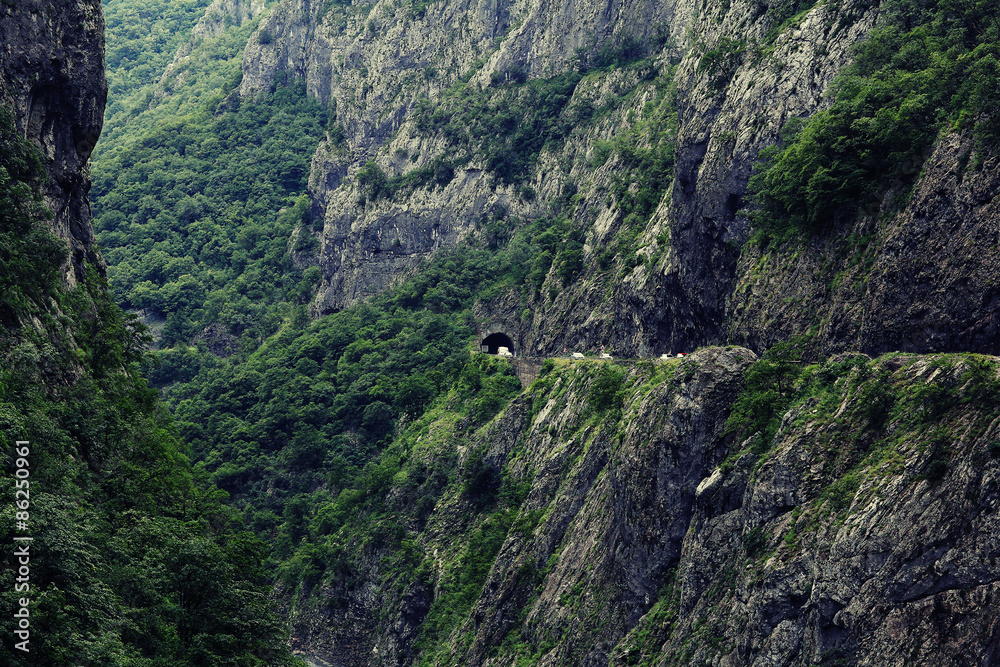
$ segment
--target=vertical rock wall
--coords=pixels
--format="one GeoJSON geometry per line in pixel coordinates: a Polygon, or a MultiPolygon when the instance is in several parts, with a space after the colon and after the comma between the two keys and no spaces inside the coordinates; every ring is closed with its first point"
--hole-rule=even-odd
{"type": "Polygon", "coordinates": [[[829,84],[849,61],[852,46],[875,24],[878,6],[866,0],[815,4],[780,32],[768,5],[742,0],[721,4],[688,2],[604,4],[583,1],[557,5],[547,2],[324,3],[285,0],[266,18],[245,52],[241,95],[271,88],[282,76],[305,78],[309,92],[336,109],[330,135],[314,156],[310,183],[313,217],[325,220],[321,259],[324,280],[312,310],[316,314],[337,310],[384,290],[413,271],[427,257],[468,237],[484,217],[528,218],[544,215],[565,184],[580,186],[575,222],[588,230],[583,279],[567,286],[553,303],[531,302],[534,317],[517,334],[535,354],[568,347],[604,345],[626,356],[656,355],[725,340],[732,289],[738,278],[740,245],[748,236],[747,222],[739,215],[753,162],[790,119],[807,117],[824,105],[829,84]],[[598,258],[622,230],[622,215],[604,205],[607,189],[623,165],[613,159],[603,169],[591,167],[594,143],[624,134],[651,99],[629,72],[613,72],[582,82],[568,108],[619,104],[603,121],[581,124],[564,144],[546,147],[529,182],[539,197],[526,201],[515,188],[502,186],[474,159],[447,184],[366,202],[353,177],[364,163],[373,158],[388,177],[409,173],[452,150],[449,138],[414,127],[417,100],[435,101],[460,78],[484,89],[511,76],[537,78],[569,71],[600,53],[631,43],[654,51],[656,75],[674,78],[678,124],[674,178],[640,239],[651,248],[656,238],[668,238],[666,252],[643,251],[651,262],[638,267],[616,284],[610,297],[599,286],[598,258]],[[730,48],[732,53],[711,67],[703,64],[706,55],[730,48]]]}
{"type": "Polygon", "coordinates": [[[103,272],[103,261],[95,250],[88,198],[90,184],[87,162],[101,132],[107,89],[104,73],[104,23],[99,0],[72,0],[66,3],[52,3],[41,0],[18,0],[0,5],[0,102],[13,108],[19,127],[28,139],[41,150],[49,177],[43,188],[46,203],[53,213],[53,231],[70,245],[65,279],[71,285],[83,279],[88,264],[103,272]]]}

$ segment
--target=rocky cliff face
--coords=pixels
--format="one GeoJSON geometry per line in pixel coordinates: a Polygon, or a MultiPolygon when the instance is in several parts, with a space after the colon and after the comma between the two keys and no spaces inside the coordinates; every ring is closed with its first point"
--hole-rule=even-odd
{"type": "MultiPolygon", "coordinates": [[[[391,197],[364,203],[351,177],[372,156],[391,176],[419,170],[449,151],[449,142],[415,129],[412,116],[417,99],[435,99],[461,76],[476,86],[489,86],[493,76],[544,77],[567,71],[577,49],[589,54],[614,38],[650,39],[655,27],[666,31],[673,7],[649,4],[554,8],[546,3],[485,4],[443,3],[323,5],[288,1],[278,7],[260,29],[268,37],[247,47],[241,91],[245,96],[270,86],[279,73],[306,78],[309,92],[336,107],[336,133],[320,147],[314,159],[310,185],[314,214],[325,219],[322,255],[325,281],[314,311],[334,311],[384,289],[438,248],[452,246],[467,236],[481,218],[502,211],[504,215],[537,215],[544,205],[527,206],[510,188],[498,187],[479,164],[468,164],[434,193],[423,188],[407,197],[391,197]]],[[[546,191],[557,191],[561,175],[556,174],[546,191]]]]}
{"type": "Polygon", "coordinates": [[[43,187],[46,206],[53,212],[52,230],[70,245],[65,277],[71,285],[83,279],[88,263],[103,272],[103,261],[94,249],[94,235],[90,221],[88,160],[101,131],[107,88],[104,73],[104,23],[99,2],[82,0],[56,6],[46,2],[28,0],[3,4],[0,10],[0,101],[13,109],[19,127],[45,158],[45,167],[49,177],[43,187]]]}
{"type": "Polygon", "coordinates": [[[878,354],[889,351],[966,350],[996,354],[1000,340],[995,312],[1000,302],[1000,289],[995,280],[1000,262],[996,240],[1000,231],[996,197],[999,187],[996,156],[986,155],[978,165],[970,160],[975,145],[971,133],[943,135],[926,163],[903,211],[889,214],[876,210],[839,235],[820,239],[802,248],[764,252],[754,249],[741,256],[737,284],[732,296],[731,335],[737,341],[760,349],[791,333],[818,332],[816,350],[819,356],[847,348],[878,354]]]}
{"type": "MultiPolygon", "coordinates": [[[[773,317],[751,321],[746,308],[779,309],[791,296],[784,292],[746,306],[733,288],[747,281],[740,247],[750,231],[740,212],[755,157],[790,120],[807,117],[823,106],[829,84],[850,60],[851,48],[878,21],[878,5],[860,1],[795,5],[798,14],[750,1],[705,6],[682,3],[597,7],[584,4],[557,8],[539,2],[475,6],[458,3],[349,5],[284,2],[267,18],[246,51],[241,92],[247,96],[272,85],[279,76],[305,77],[310,92],[336,108],[336,124],[314,157],[310,188],[314,216],[325,220],[322,254],[324,282],[313,308],[316,314],[338,309],[385,289],[436,250],[470,237],[484,218],[515,221],[544,215],[568,185],[577,192],[569,216],[587,234],[580,279],[566,289],[551,279],[546,288],[561,288],[554,299],[530,299],[531,320],[483,305],[483,316],[518,321],[511,333],[526,348],[543,353],[566,346],[608,345],[627,355],[655,354],[734,337],[756,347],[780,336],[781,326],[773,317]],[[526,197],[479,157],[463,163],[450,178],[369,197],[355,179],[360,167],[372,157],[388,179],[413,178],[437,160],[461,154],[454,133],[426,123],[463,81],[495,102],[509,83],[574,71],[587,71],[558,118],[574,125],[574,132],[549,140],[521,182],[538,195],[526,197]],[[656,204],[641,220],[630,219],[621,197],[608,197],[618,177],[633,181],[633,195],[641,176],[621,151],[600,157],[602,142],[626,142],[639,131],[638,148],[649,148],[654,140],[642,132],[657,79],[672,89],[674,124],[669,129],[673,168],[655,190],[656,204]],[[608,53],[646,56],[644,68],[606,67],[608,53]],[[611,272],[600,254],[630,238],[611,272]]],[[[871,335],[827,328],[827,349],[848,349],[871,335]]],[[[966,299],[965,319],[982,319],[986,312],[966,299]]],[[[912,325],[913,311],[894,324],[899,330],[912,325]]]]}
{"type": "Polygon", "coordinates": [[[649,355],[731,340],[761,350],[792,331],[814,333],[816,354],[859,348],[874,355],[889,350],[997,352],[992,320],[991,253],[968,253],[960,244],[970,242],[989,249],[997,232],[988,208],[996,192],[989,157],[969,166],[972,137],[955,135],[939,141],[904,212],[871,210],[856,229],[845,229],[767,258],[745,243],[751,229],[741,213],[754,160],[791,120],[807,118],[828,103],[828,86],[851,60],[852,49],[880,19],[879,4],[860,0],[834,3],[667,3],[555,7],[543,2],[473,5],[460,3],[354,4],[285,2],[278,6],[246,51],[242,94],[267,88],[280,76],[304,77],[312,94],[336,107],[336,126],[314,157],[310,187],[314,217],[325,220],[321,260],[325,278],[313,312],[337,310],[386,289],[436,250],[473,237],[484,219],[501,219],[511,226],[547,213],[568,184],[576,192],[573,208],[565,212],[586,235],[582,272],[571,285],[550,278],[542,292],[559,292],[552,299],[518,295],[479,307],[481,318],[504,322],[521,347],[542,354],[563,348],[607,345],[624,355],[649,355]],[[466,84],[495,102],[510,82],[550,77],[576,69],[587,71],[558,118],[575,126],[571,134],[550,138],[522,181],[534,195],[503,179],[479,154],[446,179],[367,197],[355,178],[362,165],[373,158],[391,184],[463,153],[453,131],[426,121],[448,107],[448,95],[466,84]],[[602,142],[626,142],[639,130],[638,148],[650,148],[653,139],[641,133],[657,77],[670,86],[675,105],[670,135],[673,169],[655,191],[656,205],[637,222],[613,191],[617,178],[630,182],[633,195],[641,189],[637,167],[620,151],[602,155],[602,142]],[[644,54],[650,63],[640,72],[600,59],[614,50],[644,54]],[[618,248],[614,271],[601,253],[618,248]]]}
{"type": "MultiPolygon", "coordinates": [[[[585,362],[550,373],[492,423],[465,440],[466,424],[449,417],[423,425],[408,454],[407,481],[388,492],[388,509],[402,509],[417,490],[428,497],[413,514],[403,509],[406,528],[417,531],[416,547],[424,564],[386,575],[385,565],[396,558],[391,541],[344,549],[343,566],[292,603],[293,642],[335,665],[410,664],[419,648],[450,664],[508,664],[517,652],[549,644],[547,664],[607,664],[611,650],[656,601],[662,581],[676,564],[694,509],[694,489],[725,456],[724,415],[742,385],[742,371],[755,356],[743,348],[707,350],[690,360],[632,371],[624,415],[613,404],[596,411],[590,395],[603,364],[585,362]],[[473,598],[455,602],[464,567],[473,558],[487,559],[473,598]],[[443,622],[446,628],[435,639],[416,647],[422,624],[443,622]],[[500,537],[489,547],[485,536],[492,531],[500,537]]],[[[330,539],[338,543],[350,532],[346,529],[330,539]]]]}
{"type": "MultiPolygon", "coordinates": [[[[996,516],[995,398],[973,407],[984,388],[975,379],[976,358],[889,356],[859,365],[854,372],[786,414],[769,453],[752,467],[739,458],[729,473],[715,473],[696,489],[697,508],[678,572],[680,616],[662,650],[703,657],[717,654],[717,664],[902,664],[992,664],[996,653],[995,613],[990,607],[998,584],[988,565],[996,516]],[[951,396],[933,408],[921,398],[939,388],[951,396]],[[682,641],[700,632],[712,638],[708,648],[682,641]]],[[[987,373],[995,389],[994,370],[987,373]]]]}
{"type": "MultiPolygon", "coordinates": [[[[997,528],[1000,494],[998,360],[970,355],[924,357],[844,355],[802,373],[792,405],[771,436],[742,431],[726,418],[745,395],[744,374],[756,357],[744,348],[708,348],[684,359],[618,368],[598,362],[567,362],[554,368],[495,420],[468,438],[460,436],[468,425],[452,415],[415,425],[396,454],[402,462],[383,506],[364,504],[312,554],[315,561],[333,563],[290,595],[294,641],[335,665],[423,664],[729,665],[900,664],[983,665],[996,660],[997,528]],[[391,517],[402,533],[370,528],[391,517]],[[368,537],[351,536],[354,524],[368,526],[368,537]]],[[[330,520],[340,510],[319,512],[314,528],[330,520]]]]}

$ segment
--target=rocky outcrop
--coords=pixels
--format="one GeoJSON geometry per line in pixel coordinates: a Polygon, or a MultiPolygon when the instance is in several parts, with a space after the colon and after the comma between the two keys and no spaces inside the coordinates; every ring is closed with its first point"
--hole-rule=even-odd
{"type": "Polygon", "coordinates": [[[667,294],[666,310],[686,315],[675,319],[674,327],[683,332],[673,335],[690,345],[728,340],[723,329],[741,248],[749,233],[747,222],[740,214],[752,166],[761,149],[774,143],[781,129],[791,120],[808,117],[824,106],[829,85],[849,61],[852,47],[874,24],[877,13],[869,2],[819,3],[776,37],[768,49],[767,33],[773,26],[760,19],[756,3],[734,4],[733,11],[703,14],[691,55],[682,63],[678,79],[679,123],[675,180],[664,214],[670,223],[670,251],[663,264],[666,281],[657,281],[656,289],[667,294]],[[705,50],[728,50],[717,65],[706,65],[705,50]]]}
{"type": "Polygon", "coordinates": [[[71,286],[83,280],[88,265],[103,273],[105,265],[96,250],[88,197],[90,185],[87,163],[101,131],[107,88],[104,73],[104,23],[99,1],[76,0],[56,6],[39,0],[17,1],[0,5],[0,102],[13,108],[18,126],[43,155],[48,178],[43,187],[44,202],[53,214],[51,225],[55,234],[68,243],[69,253],[65,269],[65,279],[71,286]]]}
{"type": "MultiPolygon", "coordinates": [[[[440,247],[450,247],[468,235],[484,215],[537,215],[546,209],[543,200],[529,206],[510,188],[497,187],[492,176],[475,163],[467,165],[447,185],[430,191],[423,188],[407,197],[359,205],[359,193],[351,177],[372,156],[391,177],[418,169],[451,150],[447,141],[415,131],[412,115],[417,99],[436,99],[461,76],[472,85],[488,88],[496,78],[551,76],[571,69],[580,54],[596,54],[602,46],[630,38],[644,43],[669,30],[675,8],[653,3],[572,6],[558,9],[545,2],[495,3],[430,3],[327,6],[288,1],[279,5],[247,47],[241,93],[245,96],[269,88],[279,74],[304,77],[310,93],[336,106],[337,131],[316,152],[310,182],[314,216],[325,219],[323,255],[324,282],[314,307],[316,314],[336,310],[386,288],[440,247]]],[[[549,174],[557,192],[563,176],[549,174]]]]}
{"type": "Polygon", "coordinates": [[[471,615],[477,636],[460,661],[469,664],[505,664],[507,660],[488,657],[512,630],[530,645],[556,644],[544,654],[543,664],[607,664],[612,648],[656,601],[662,581],[678,561],[694,507],[692,490],[725,457],[724,417],[742,385],[742,371],[755,357],[747,349],[707,349],[678,364],[670,363],[674,378],[645,392],[633,386],[620,423],[597,422],[570,433],[585,421],[591,383],[572,384],[565,399],[549,399],[533,421],[524,445],[525,464],[513,463],[511,473],[534,476],[522,513],[539,512],[545,517],[533,532],[505,543],[471,615]],[[536,573],[536,590],[527,590],[525,570],[536,573]],[[560,637],[572,637],[572,641],[553,641],[560,637]]]}
{"type": "MultiPolygon", "coordinates": [[[[295,646],[337,665],[411,664],[417,656],[421,625],[455,583],[448,572],[462,557],[471,534],[517,515],[466,618],[449,636],[473,635],[472,642],[449,642],[441,656],[454,665],[509,664],[509,657],[493,659],[507,635],[519,633],[534,645],[562,636],[547,664],[606,664],[610,650],[655,602],[662,577],[676,564],[694,507],[693,489],[725,456],[723,430],[726,412],[742,385],[742,370],[756,357],[746,349],[704,349],[682,363],[666,362],[660,370],[674,375],[674,381],[646,386],[651,368],[632,371],[625,418],[602,420],[587,397],[604,362],[576,362],[546,376],[539,387],[513,402],[503,415],[464,442],[456,437],[464,426],[449,417],[426,426],[413,451],[414,466],[404,473],[408,481],[387,492],[386,509],[402,508],[402,519],[425,563],[390,575],[383,568],[399,556],[384,541],[376,540],[356,551],[338,546],[342,558],[315,587],[279,591],[289,599],[295,646]],[[504,490],[475,491],[481,470],[503,470],[506,485],[523,487],[524,502],[503,512],[504,490]],[[459,475],[446,489],[434,491],[433,477],[443,477],[449,460],[459,475]],[[408,501],[421,477],[426,500],[408,501]],[[431,566],[431,573],[413,573],[431,566]]],[[[349,528],[333,538],[339,544],[352,541],[349,528]]],[[[424,651],[437,652],[441,647],[424,643],[424,651]]]]}
{"type": "Polygon", "coordinates": [[[843,355],[806,373],[775,434],[766,441],[727,419],[744,387],[744,373],[756,357],[744,348],[707,348],[680,360],[638,364],[627,370],[595,361],[559,362],[494,421],[467,439],[455,436],[465,427],[448,412],[400,439],[404,463],[379,509],[358,515],[359,526],[385,520],[393,510],[403,536],[351,539],[352,524],[329,538],[337,563],[307,587],[283,592],[291,602],[294,634],[303,649],[337,665],[420,664],[509,665],[523,660],[542,665],[708,664],[723,665],[905,664],[983,665],[995,659],[1000,577],[995,570],[1000,502],[998,359],[959,355],[931,357],[843,355]],[[469,561],[488,557],[486,573],[467,607],[456,601],[469,561]],[[505,520],[505,537],[490,551],[486,534],[505,520]],[[600,398],[604,386],[618,387],[620,406],[600,398]],[[414,504],[415,484],[424,492],[448,484],[414,504]]]}
{"type": "Polygon", "coordinates": [[[848,348],[878,354],[890,351],[973,351],[992,354],[1000,353],[1000,324],[994,314],[1000,302],[1000,290],[994,278],[1000,269],[997,241],[1000,229],[996,197],[1000,189],[996,155],[981,155],[973,161],[974,139],[971,132],[943,136],[928,158],[905,206],[898,212],[875,209],[849,229],[817,239],[805,246],[765,251],[750,247],[741,259],[738,282],[732,298],[732,338],[760,349],[790,334],[815,331],[815,354],[824,355],[848,348]]]}
{"type": "MultiPolygon", "coordinates": [[[[997,594],[998,578],[989,565],[996,551],[997,460],[993,452],[998,426],[995,398],[972,407],[961,404],[980,394],[971,372],[976,359],[893,357],[868,363],[860,369],[884,373],[878,389],[898,402],[883,415],[871,409],[871,393],[855,376],[836,381],[837,408],[818,397],[786,415],[770,452],[753,467],[739,463],[697,490],[697,507],[678,573],[679,618],[661,652],[725,664],[901,664],[982,665],[994,661],[997,614],[992,602],[997,594]],[[946,388],[951,396],[935,408],[920,414],[911,401],[933,388],[946,388]],[[702,647],[689,642],[700,631],[713,640],[702,647]],[[734,498],[732,489],[746,488],[734,498]]],[[[987,374],[996,390],[995,365],[987,374]]]]}

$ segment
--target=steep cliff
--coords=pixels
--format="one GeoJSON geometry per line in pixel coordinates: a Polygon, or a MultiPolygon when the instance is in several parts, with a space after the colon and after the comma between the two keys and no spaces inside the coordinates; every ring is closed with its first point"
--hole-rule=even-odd
{"type": "MultiPolygon", "coordinates": [[[[583,238],[582,268],[556,299],[519,297],[538,315],[514,330],[522,347],[550,351],[566,345],[609,344],[626,354],[657,353],[722,339],[726,307],[747,225],[737,217],[754,157],[790,118],[806,117],[818,108],[831,81],[849,59],[850,46],[873,25],[875,10],[861,2],[767,8],[752,2],[721,6],[653,5],[552,7],[544,3],[478,8],[459,4],[322,6],[284,3],[267,19],[265,44],[251,44],[244,59],[243,94],[268,87],[278,72],[305,78],[310,92],[336,105],[337,126],[315,156],[310,188],[314,216],[324,218],[322,261],[324,282],[314,307],[317,312],[333,311],[386,288],[438,247],[453,245],[491,216],[510,228],[520,219],[543,216],[567,189],[572,190],[573,206],[563,211],[583,238]],[[557,124],[572,124],[571,131],[549,131],[535,147],[508,142],[505,150],[524,162],[515,175],[484,153],[484,137],[436,119],[455,116],[456,103],[477,108],[483,114],[519,117],[531,102],[522,92],[535,79],[547,80],[577,71],[585,73],[558,93],[569,97],[547,111],[557,124]],[[366,185],[357,183],[358,169],[372,156],[390,185],[407,185],[365,197],[366,185]],[[635,152],[658,148],[667,168],[650,175],[635,152]],[[634,196],[644,192],[639,212],[634,196]]],[[[491,133],[511,134],[511,127],[490,128],[491,133]]]]}
{"type": "Polygon", "coordinates": [[[875,355],[896,350],[919,352],[927,350],[997,352],[1000,334],[994,313],[1000,305],[1000,291],[995,278],[1000,264],[997,241],[1000,231],[996,197],[998,193],[997,158],[992,152],[980,153],[978,165],[973,158],[977,144],[971,131],[944,134],[925,163],[904,208],[896,213],[867,215],[838,234],[817,238],[809,243],[781,249],[752,247],[741,256],[737,284],[732,296],[730,339],[763,349],[791,334],[815,333],[815,353],[821,356],[844,349],[858,349],[875,355]]]}
{"type": "Polygon", "coordinates": [[[0,102],[13,110],[19,130],[41,151],[47,176],[43,185],[45,204],[53,212],[52,231],[70,246],[64,270],[66,280],[71,286],[82,280],[89,264],[103,274],[104,265],[94,246],[94,234],[90,222],[88,160],[100,134],[107,91],[104,73],[104,23],[99,2],[73,2],[56,10],[48,2],[30,1],[4,4],[0,9],[0,37],[4,46],[0,49],[0,102]]]}
{"type": "Polygon", "coordinates": [[[594,361],[549,363],[539,380],[494,420],[480,427],[473,411],[464,413],[458,396],[410,427],[369,474],[387,485],[343,493],[316,512],[308,541],[286,571],[299,588],[287,590],[295,645],[335,665],[420,664],[730,665],[903,664],[982,665],[995,659],[998,473],[998,360],[974,356],[845,355],[806,370],[756,357],[744,348],[707,348],[680,360],[620,366],[594,361]],[[789,407],[761,420],[754,401],[771,391],[784,392],[789,407]]]}
{"type": "Polygon", "coordinates": [[[245,96],[267,88],[280,76],[302,77],[311,93],[335,108],[336,120],[313,160],[310,188],[313,219],[323,221],[321,260],[324,280],[312,309],[317,314],[337,310],[394,285],[436,249],[472,239],[487,222],[506,230],[555,212],[569,220],[581,245],[578,270],[562,273],[553,261],[543,289],[521,290],[478,309],[484,322],[502,322],[521,348],[543,354],[569,346],[608,345],[625,355],[646,355],[732,340],[762,350],[791,330],[816,336],[816,354],[859,348],[874,354],[892,349],[997,351],[991,306],[990,253],[962,259],[960,267],[941,258],[962,255],[958,240],[995,236],[990,151],[967,132],[948,135],[911,163],[905,183],[884,181],[885,205],[784,250],[745,244],[753,230],[746,216],[748,183],[760,153],[838,96],[831,86],[873,27],[920,23],[897,3],[856,2],[586,5],[551,6],[544,1],[472,7],[461,3],[359,4],[284,2],[271,14],[245,53],[241,91],[245,96]],[[530,107],[541,106],[548,125],[531,127],[537,142],[525,141],[514,125],[531,117],[530,107]],[[558,104],[539,104],[534,91],[562,76],[558,104]],[[922,280],[899,277],[900,257],[922,280]],[[907,242],[926,233],[942,235],[938,243],[907,242]],[[919,180],[903,211],[895,204],[919,180]],[[884,303],[878,316],[865,314],[868,303],[884,303]],[[875,276],[855,270],[875,263],[875,276]]]}

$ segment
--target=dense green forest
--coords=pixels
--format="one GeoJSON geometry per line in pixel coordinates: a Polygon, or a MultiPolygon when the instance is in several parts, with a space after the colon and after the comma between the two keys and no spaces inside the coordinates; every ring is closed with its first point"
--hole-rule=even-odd
{"type": "MultiPolygon", "coordinates": [[[[150,340],[144,327],[114,304],[103,280],[92,269],[85,284],[72,290],[61,287],[59,268],[65,254],[64,244],[48,232],[39,189],[44,176],[39,155],[17,132],[10,111],[0,107],[0,244],[3,248],[0,317],[0,428],[7,442],[28,440],[28,451],[20,450],[29,471],[30,520],[15,532],[14,448],[9,448],[0,478],[5,503],[0,519],[5,543],[13,545],[13,535],[31,535],[30,590],[32,635],[28,654],[4,641],[0,654],[7,665],[143,665],[292,664],[281,625],[267,600],[270,582],[265,543],[243,530],[241,516],[224,503],[225,495],[192,470],[189,447],[182,442],[170,416],[140,373],[150,340]]],[[[3,568],[3,604],[15,609],[14,569],[3,568]]]]}
{"type": "Polygon", "coordinates": [[[203,16],[209,0],[176,1],[170,0],[152,0],[148,2],[131,2],[127,0],[109,0],[102,3],[107,29],[106,69],[108,78],[109,96],[102,145],[112,142],[120,129],[152,102],[152,84],[159,79],[176,54],[178,49],[190,36],[192,27],[203,16]]]}
{"type": "MultiPolygon", "coordinates": [[[[233,93],[239,81],[240,55],[255,22],[229,26],[219,37],[190,40],[189,55],[170,65],[182,18],[165,25],[168,15],[153,22],[151,33],[132,27],[136,6],[124,4],[120,14],[108,12],[109,39],[118,38],[111,53],[150,53],[140,66],[124,56],[108,58],[113,97],[106,116],[110,126],[94,156],[93,204],[96,230],[109,266],[109,277],[118,301],[160,323],[157,333],[165,346],[191,339],[209,324],[220,322],[234,335],[234,349],[243,339],[252,347],[274,332],[295,306],[305,302],[318,279],[316,270],[305,271],[293,265],[286,251],[293,229],[307,219],[303,198],[309,162],[326,124],[326,111],[306,96],[302,84],[291,83],[259,99],[241,103],[233,93]],[[137,97],[132,116],[122,116],[117,103],[137,97]],[[171,33],[172,39],[149,43],[149,34],[171,33]],[[164,83],[159,78],[169,64],[173,78],[164,83]]],[[[149,8],[139,7],[140,16],[147,16],[149,8]]]]}
{"type": "MultiPolygon", "coordinates": [[[[16,133],[9,110],[0,109],[0,178],[2,263],[0,425],[6,439],[30,441],[32,650],[28,655],[3,642],[4,664],[259,665],[297,664],[286,647],[286,632],[271,604],[270,546],[245,530],[245,520],[204,472],[192,467],[193,451],[144,375],[158,364],[148,350],[152,339],[145,325],[113,303],[115,293],[93,268],[84,284],[74,289],[61,288],[59,267],[66,248],[44,228],[50,215],[41,204],[42,158],[16,133]]],[[[191,42],[196,58],[181,63],[185,94],[175,95],[157,83],[207,3],[112,3],[108,4],[110,101],[105,134],[93,163],[98,193],[106,182],[119,187],[113,210],[97,198],[94,206],[112,278],[139,294],[147,314],[176,313],[163,334],[186,338],[190,320],[231,276],[213,276],[209,256],[195,258],[210,271],[196,270],[188,256],[206,240],[188,232],[201,221],[223,246],[215,248],[257,271],[285,278],[271,291],[293,292],[303,279],[281,259],[293,224],[265,231],[251,224],[238,236],[237,225],[272,218],[283,205],[301,219],[302,205],[295,206],[324,117],[294,86],[228,112],[218,122],[209,112],[224,102],[218,91],[236,84],[242,47],[254,24],[232,26],[221,36],[191,42]],[[143,254],[137,265],[156,269],[130,282],[120,267],[143,254]],[[164,196],[163,175],[172,173],[175,196],[164,196]],[[229,225],[229,242],[207,215],[229,225]],[[260,136],[278,133],[281,152],[260,136]],[[165,258],[158,266],[146,260],[159,251],[165,258]],[[280,153],[296,152],[295,157],[280,162],[280,153]],[[225,173],[208,173],[218,163],[225,173]],[[267,245],[276,237],[280,252],[267,245]],[[215,181],[230,189],[219,194],[215,181]]],[[[3,469],[5,542],[15,533],[13,461],[8,460],[3,469]]],[[[3,569],[5,604],[14,609],[13,569],[3,569]]]]}
{"type": "Polygon", "coordinates": [[[109,94],[101,140],[95,150],[96,164],[100,164],[102,155],[122,150],[136,135],[155,126],[157,120],[182,116],[218,97],[220,89],[239,79],[242,50],[257,21],[238,26],[231,16],[219,15],[213,17],[225,26],[219,35],[193,38],[192,29],[210,3],[206,0],[109,0],[102,4],[106,25],[106,66],[109,94]],[[183,86],[185,94],[178,96],[170,94],[183,86]],[[185,51],[186,57],[177,57],[185,51]]]}
{"type": "Polygon", "coordinates": [[[293,266],[287,248],[293,229],[307,219],[304,200],[295,199],[305,186],[309,159],[325,124],[324,111],[306,97],[301,86],[290,86],[262,99],[217,114],[205,106],[187,116],[165,120],[135,139],[129,150],[102,160],[95,174],[95,215],[99,238],[111,267],[110,277],[117,297],[127,306],[166,319],[162,336],[164,346],[191,339],[209,324],[219,321],[235,334],[258,342],[272,333],[291,307],[305,303],[319,277],[316,268],[306,272],[293,266]]]}

